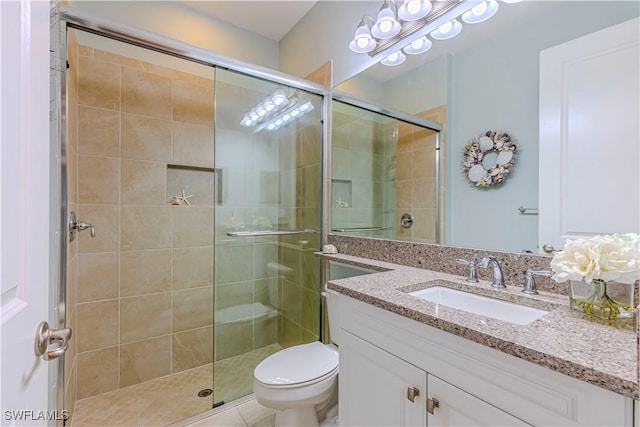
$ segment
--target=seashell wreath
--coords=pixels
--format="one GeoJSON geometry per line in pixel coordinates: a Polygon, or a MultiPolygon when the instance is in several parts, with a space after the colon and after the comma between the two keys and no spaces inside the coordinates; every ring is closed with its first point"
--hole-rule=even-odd
{"type": "Polygon", "coordinates": [[[475,136],[471,138],[464,148],[464,159],[463,167],[465,173],[469,179],[475,186],[484,188],[503,183],[515,162],[515,157],[516,146],[507,133],[500,131],[487,131],[484,136],[475,136]],[[482,161],[487,153],[497,152],[496,165],[488,169],[484,167],[482,161]]]}

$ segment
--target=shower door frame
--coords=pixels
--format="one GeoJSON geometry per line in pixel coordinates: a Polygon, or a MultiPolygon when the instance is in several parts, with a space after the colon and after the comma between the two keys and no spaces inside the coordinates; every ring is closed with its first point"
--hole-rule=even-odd
{"type": "MultiPolygon", "coordinates": [[[[67,130],[68,107],[67,103],[66,68],[68,58],[67,45],[68,29],[75,29],[183,59],[215,68],[223,68],[249,76],[284,85],[322,96],[322,199],[322,222],[321,245],[325,244],[327,240],[330,209],[326,206],[330,196],[330,147],[331,89],[310,81],[292,76],[264,67],[243,62],[196,47],[158,34],[119,24],[90,15],[65,6],[58,6],[56,21],[58,26],[52,30],[53,42],[52,56],[57,74],[51,88],[56,97],[56,112],[51,130],[52,154],[57,157],[56,165],[58,169],[56,176],[57,195],[52,199],[52,207],[56,213],[59,233],[59,242],[55,261],[58,267],[56,284],[53,290],[55,322],[58,328],[66,327],[66,297],[67,289],[66,276],[68,225],[68,189],[65,183],[67,178],[67,149],[68,145],[67,130]]],[[[54,395],[49,398],[54,409],[63,410],[65,404],[64,363],[61,359],[53,376],[54,395]]],[[[60,427],[65,424],[59,419],[56,424],[60,427]]]]}
{"type": "MultiPolygon", "coordinates": [[[[441,179],[440,175],[441,163],[440,156],[441,152],[440,139],[440,135],[444,127],[439,123],[400,111],[385,107],[375,105],[346,93],[338,91],[332,91],[331,101],[336,101],[374,113],[430,130],[435,132],[435,186],[436,190],[435,207],[435,236],[436,244],[442,244],[442,239],[440,226],[441,218],[440,210],[441,200],[441,179]]],[[[330,172],[326,176],[330,176],[330,172]]],[[[330,224],[328,229],[330,231],[330,224]]]]}

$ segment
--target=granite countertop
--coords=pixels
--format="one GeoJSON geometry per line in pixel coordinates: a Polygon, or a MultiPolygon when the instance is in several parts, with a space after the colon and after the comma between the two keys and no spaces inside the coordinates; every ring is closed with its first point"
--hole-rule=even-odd
{"type": "Polygon", "coordinates": [[[634,399],[639,400],[637,340],[633,323],[628,320],[614,323],[599,320],[570,309],[567,296],[546,292],[533,296],[523,294],[520,287],[510,286],[503,291],[492,288],[490,282],[482,280],[477,284],[467,284],[464,277],[342,254],[317,254],[323,258],[329,260],[379,271],[373,274],[329,281],[327,287],[348,296],[503,352],[634,399]],[[549,313],[527,325],[519,325],[442,306],[436,310],[436,304],[412,296],[406,293],[428,287],[425,282],[435,280],[446,281],[447,286],[550,311],[549,313]]]}

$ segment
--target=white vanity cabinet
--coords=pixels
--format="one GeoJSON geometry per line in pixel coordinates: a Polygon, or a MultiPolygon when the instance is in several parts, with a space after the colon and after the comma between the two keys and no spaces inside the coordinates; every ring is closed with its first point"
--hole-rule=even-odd
{"type": "Polygon", "coordinates": [[[339,300],[340,337],[339,418],[342,426],[516,426],[520,425],[553,426],[633,426],[633,399],[624,396],[473,342],[355,299],[340,295],[339,300]],[[426,412],[429,398],[433,406],[433,414],[426,412]]]}
{"type": "Polygon", "coordinates": [[[528,424],[442,380],[375,346],[349,333],[343,333],[340,350],[340,423],[344,426],[427,426],[431,427],[458,426],[528,426],[528,424]]]}

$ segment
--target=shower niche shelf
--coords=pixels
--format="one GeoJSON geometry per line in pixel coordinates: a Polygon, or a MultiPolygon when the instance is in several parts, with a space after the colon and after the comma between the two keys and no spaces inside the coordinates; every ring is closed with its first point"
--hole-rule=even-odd
{"type": "Polygon", "coordinates": [[[348,208],[352,207],[352,181],[348,180],[332,179],[331,182],[332,208],[348,208]]]}
{"type": "Polygon", "coordinates": [[[183,197],[187,198],[188,206],[213,206],[217,204],[221,204],[222,198],[222,170],[211,168],[172,164],[168,164],[166,175],[166,197],[167,203],[175,197],[183,197]]]}

